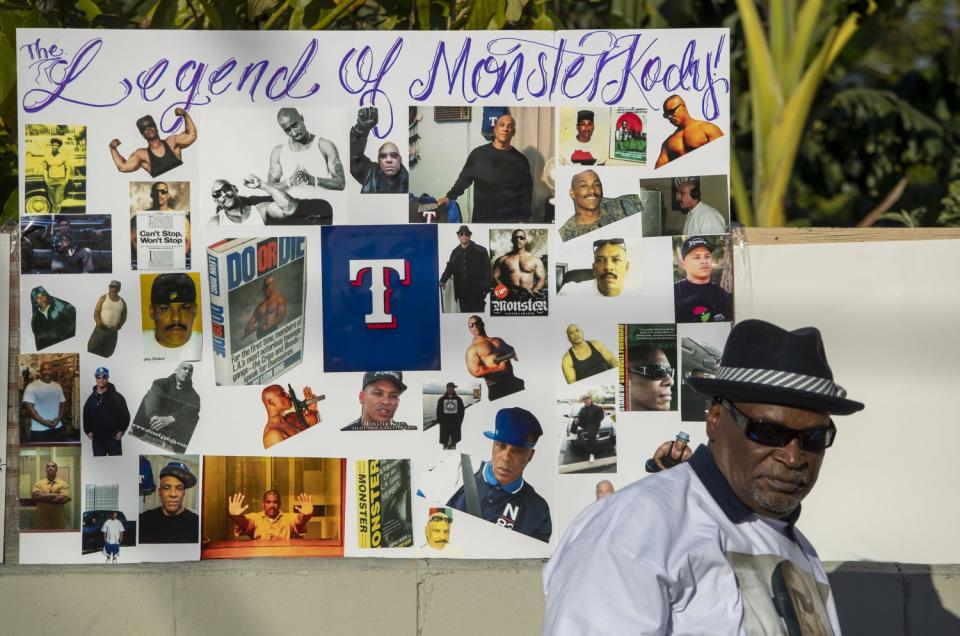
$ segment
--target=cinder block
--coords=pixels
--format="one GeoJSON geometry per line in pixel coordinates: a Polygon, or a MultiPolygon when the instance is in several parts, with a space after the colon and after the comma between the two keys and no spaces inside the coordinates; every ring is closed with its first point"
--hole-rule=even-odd
{"type": "Polygon", "coordinates": [[[207,562],[180,574],[176,583],[176,635],[321,633],[326,634],[416,634],[417,578],[415,562],[407,560],[403,563],[381,560],[345,560],[301,559],[277,562],[260,559],[220,565],[207,562]]]}
{"type": "Polygon", "coordinates": [[[905,565],[903,574],[905,585],[909,634],[960,634],[960,569],[954,566],[905,565]]]}
{"type": "Polygon", "coordinates": [[[88,566],[19,566],[4,568],[0,598],[0,614],[3,618],[3,634],[135,634],[139,636],[167,636],[174,633],[173,594],[173,575],[146,570],[139,566],[103,565],[101,573],[88,566]]]}
{"type": "Polygon", "coordinates": [[[846,634],[901,635],[906,633],[904,619],[903,583],[896,564],[877,564],[854,562],[825,563],[833,593],[842,631],[846,634]]]}
{"type": "Polygon", "coordinates": [[[543,562],[538,560],[523,560],[444,563],[432,561],[422,569],[419,598],[419,635],[424,636],[448,636],[452,632],[465,635],[514,634],[537,634],[541,633],[544,604],[541,579],[543,562]]]}

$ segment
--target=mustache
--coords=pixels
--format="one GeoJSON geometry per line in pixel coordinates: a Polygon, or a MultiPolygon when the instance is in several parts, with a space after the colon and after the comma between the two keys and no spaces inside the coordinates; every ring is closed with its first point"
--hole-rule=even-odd
{"type": "Polygon", "coordinates": [[[186,325],[182,323],[178,322],[174,322],[164,327],[164,331],[181,330],[185,331],[188,329],[186,325]]]}

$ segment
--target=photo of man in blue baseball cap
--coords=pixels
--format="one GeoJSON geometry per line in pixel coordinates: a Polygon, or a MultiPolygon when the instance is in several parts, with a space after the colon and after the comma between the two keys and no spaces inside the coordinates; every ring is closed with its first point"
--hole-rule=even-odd
{"type": "MultiPolygon", "coordinates": [[[[548,504],[523,477],[524,470],[534,456],[536,443],[543,433],[540,423],[532,413],[522,408],[514,407],[499,410],[496,415],[494,431],[484,431],[484,436],[493,441],[491,461],[482,463],[471,479],[466,479],[446,505],[542,541],[548,542],[552,533],[552,524],[548,504]]],[[[469,465],[469,457],[463,454],[460,460],[466,459],[464,466],[469,465]]]]}

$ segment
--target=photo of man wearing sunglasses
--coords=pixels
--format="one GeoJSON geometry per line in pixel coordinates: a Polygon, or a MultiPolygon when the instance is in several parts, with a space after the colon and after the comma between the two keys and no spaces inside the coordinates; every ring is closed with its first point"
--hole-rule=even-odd
{"type": "Polygon", "coordinates": [[[601,615],[608,633],[766,633],[772,629],[786,633],[788,628],[776,605],[770,574],[771,565],[787,562],[813,579],[832,633],[841,633],[827,575],[813,547],[796,527],[801,501],[815,485],[824,456],[837,434],[831,416],[854,414],[865,405],[846,398],[846,391],[833,380],[820,332],[813,327],[789,331],[759,320],[745,320],[732,327],[715,377],[687,377],[687,385],[713,399],[706,417],[707,446],[699,446],[687,462],[650,476],[587,509],[570,526],[545,571],[546,613],[543,633],[587,633],[601,615]],[[760,586],[740,585],[744,581],[764,581],[760,586]]]}
{"type": "Polygon", "coordinates": [[[675,382],[675,368],[662,349],[653,344],[642,344],[630,347],[629,354],[630,365],[628,366],[630,403],[628,411],[664,411],[675,410],[673,389],[675,382]]]}
{"type": "Polygon", "coordinates": [[[409,183],[409,175],[397,145],[388,141],[379,146],[376,161],[369,159],[365,154],[370,131],[377,125],[379,117],[378,109],[374,107],[365,107],[358,110],[356,123],[350,130],[350,174],[361,186],[361,193],[407,193],[409,183]]]}

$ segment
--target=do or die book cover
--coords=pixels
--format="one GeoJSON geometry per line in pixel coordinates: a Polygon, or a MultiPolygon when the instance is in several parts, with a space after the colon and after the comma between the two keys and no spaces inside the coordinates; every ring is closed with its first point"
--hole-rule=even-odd
{"type": "Polygon", "coordinates": [[[490,229],[490,254],[492,271],[491,316],[547,316],[549,307],[547,278],[548,264],[548,229],[520,227],[515,229],[490,229]]]}
{"type": "Polygon", "coordinates": [[[207,251],[216,385],[259,385],[268,383],[285,371],[302,362],[304,335],[304,307],[306,296],[305,252],[306,240],[303,236],[227,239],[211,245],[207,251]]]}
{"type": "Polygon", "coordinates": [[[360,548],[385,548],[408,547],[413,546],[412,529],[410,460],[388,460],[366,459],[356,461],[357,476],[356,483],[356,492],[358,527],[358,544],[360,548]]]}
{"type": "Polygon", "coordinates": [[[641,163],[646,163],[647,155],[647,109],[641,109],[618,107],[613,110],[611,118],[610,147],[610,154],[613,159],[617,159],[641,163]]]}
{"type": "Polygon", "coordinates": [[[618,326],[620,364],[619,371],[620,403],[622,411],[675,411],[677,407],[677,331],[675,323],[662,324],[622,324],[618,326]]]}

